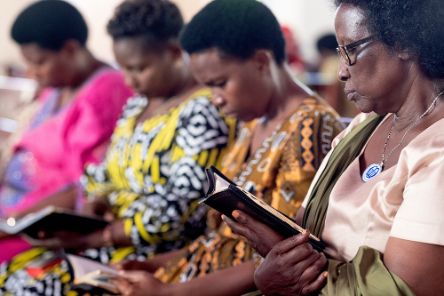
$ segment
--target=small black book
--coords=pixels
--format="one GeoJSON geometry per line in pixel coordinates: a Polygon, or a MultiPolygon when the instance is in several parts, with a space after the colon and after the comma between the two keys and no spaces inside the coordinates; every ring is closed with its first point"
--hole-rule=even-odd
{"type": "MultiPolygon", "coordinates": [[[[267,225],[275,231],[287,238],[294,235],[301,233],[304,229],[287,216],[256,197],[252,194],[238,186],[225,176],[213,166],[206,170],[209,187],[206,196],[201,202],[206,204],[225,215],[231,218],[233,210],[240,210],[257,220],[267,225]]],[[[310,234],[309,242],[316,250],[321,251],[324,249],[324,243],[314,235],[310,234]]]]}
{"type": "Polygon", "coordinates": [[[89,233],[103,228],[107,226],[109,222],[98,217],[84,215],[67,210],[50,206],[38,211],[27,215],[17,219],[13,218],[9,218],[5,220],[0,220],[0,231],[10,234],[24,234],[37,239],[40,231],[44,231],[48,233],[59,231],[67,231],[81,233],[89,233]]]}

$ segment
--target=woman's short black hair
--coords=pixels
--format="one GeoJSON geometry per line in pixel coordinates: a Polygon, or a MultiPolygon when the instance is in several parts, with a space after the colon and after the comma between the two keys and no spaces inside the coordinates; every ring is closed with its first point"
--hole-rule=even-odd
{"type": "Polygon", "coordinates": [[[444,78],[444,6],[441,0],[335,0],[336,5],[347,4],[353,5],[361,9],[364,13],[367,19],[367,26],[371,34],[375,34],[377,38],[390,48],[405,50],[418,57],[418,61],[423,72],[426,76],[432,79],[440,79],[444,78]]]}
{"type": "Polygon", "coordinates": [[[280,64],[285,60],[285,42],[278,21],[271,11],[263,4],[255,0],[216,0],[211,2],[195,15],[186,27],[181,35],[181,46],[190,54],[214,47],[218,49],[223,53],[236,58],[246,59],[250,57],[259,49],[264,49],[271,50],[277,63],[280,64]]]}
{"type": "Polygon", "coordinates": [[[166,42],[170,40],[178,39],[179,35],[184,23],[181,13],[177,6],[172,2],[165,0],[133,0],[131,1],[125,1],[116,8],[114,15],[108,23],[107,28],[108,32],[114,40],[131,37],[143,37],[149,41],[160,42],[166,42]]]}
{"type": "Polygon", "coordinates": [[[66,41],[71,40],[76,40],[84,47],[88,36],[88,29],[85,20],[77,9],[67,2],[59,0],[43,0],[34,3],[23,10],[16,18],[11,29],[11,36],[15,42],[21,45],[34,43],[43,48],[57,51],[62,48],[66,41]]]}

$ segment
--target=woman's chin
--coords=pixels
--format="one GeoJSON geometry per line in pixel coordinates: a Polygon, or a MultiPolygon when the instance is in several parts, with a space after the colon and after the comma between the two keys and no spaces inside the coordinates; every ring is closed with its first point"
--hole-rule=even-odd
{"type": "Polygon", "coordinates": [[[374,111],[374,106],[372,106],[366,102],[360,101],[354,101],[355,106],[360,112],[364,113],[368,113],[375,112],[377,113],[375,109],[374,111]]]}

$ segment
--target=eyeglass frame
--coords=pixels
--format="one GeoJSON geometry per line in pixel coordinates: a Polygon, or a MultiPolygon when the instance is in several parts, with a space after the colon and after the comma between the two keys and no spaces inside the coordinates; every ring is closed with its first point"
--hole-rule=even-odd
{"type": "Polygon", "coordinates": [[[355,55],[355,59],[352,63],[350,56],[350,51],[354,50],[355,49],[359,46],[376,40],[375,35],[371,35],[369,36],[351,43],[346,45],[339,45],[336,49],[337,52],[340,58],[341,56],[349,67],[356,63],[357,58],[355,55]]]}

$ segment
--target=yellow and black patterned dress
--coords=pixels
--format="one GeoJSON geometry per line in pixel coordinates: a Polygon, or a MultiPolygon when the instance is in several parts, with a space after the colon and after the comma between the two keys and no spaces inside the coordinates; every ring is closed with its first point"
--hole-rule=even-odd
{"type": "MultiPolygon", "coordinates": [[[[318,98],[307,98],[302,103],[262,144],[253,155],[249,156],[248,151],[255,129],[260,129],[260,124],[257,120],[247,123],[241,128],[234,146],[225,156],[222,162],[222,171],[229,177],[234,179],[236,183],[286,214],[291,217],[295,215],[300,206],[318,167],[330,148],[332,139],[342,130],[337,114],[318,98]]],[[[187,248],[187,254],[182,258],[169,262],[166,268],[159,269],[155,274],[157,278],[167,283],[185,282],[198,277],[251,260],[253,256],[253,251],[244,240],[231,233],[230,229],[223,223],[218,229],[201,236],[187,248]]]]}
{"type": "MultiPolygon", "coordinates": [[[[147,108],[148,100],[143,97],[136,97],[129,100],[112,136],[112,141],[102,165],[88,165],[83,181],[87,193],[93,195],[107,195],[117,218],[124,221],[125,232],[132,238],[133,247],[91,249],[86,251],[81,255],[106,263],[115,263],[125,259],[144,259],[154,254],[180,248],[203,232],[205,228],[206,211],[196,203],[202,197],[204,192],[202,184],[205,179],[204,167],[219,164],[225,145],[235,138],[235,121],[222,118],[218,111],[210,102],[210,90],[204,89],[195,93],[188,99],[165,114],[155,116],[136,125],[137,117],[147,108]]],[[[71,279],[67,262],[63,261],[38,279],[31,279],[24,270],[28,263],[42,255],[45,251],[41,249],[33,249],[17,256],[10,264],[0,265],[0,294],[10,292],[14,295],[54,295],[67,293],[71,279]]]]}

